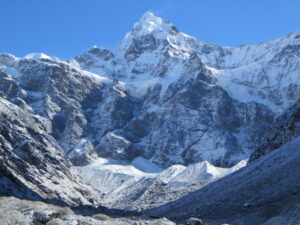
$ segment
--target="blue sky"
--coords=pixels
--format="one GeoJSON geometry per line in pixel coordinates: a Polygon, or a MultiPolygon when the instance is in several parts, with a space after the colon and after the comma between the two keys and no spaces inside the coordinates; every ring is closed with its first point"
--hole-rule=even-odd
{"type": "Polygon", "coordinates": [[[94,45],[98,45],[112,48],[118,44],[141,16],[145,11],[150,11],[172,22],[181,31],[202,40],[222,45],[232,46],[262,42],[273,38],[282,36],[294,31],[300,30],[300,0],[294,0],[0,0],[0,53],[11,53],[21,57],[32,52],[41,52],[64,59],[68,59],[80,54],[94,45]]]}

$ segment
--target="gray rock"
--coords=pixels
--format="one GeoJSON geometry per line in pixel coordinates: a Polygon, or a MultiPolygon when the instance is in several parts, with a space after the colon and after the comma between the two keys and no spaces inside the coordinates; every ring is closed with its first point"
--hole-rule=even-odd
{"type": "Polygon", "coordinates": [[[284,113],[281,116],[277,117],[275,122],[273,125],[264,136],[262,143],[260,143],[250,157],[249,162],[250,163],[258,159],[263,156],[287,143],[300,135],[300,103],[298,102],[284,113]]]}
{"type": "Polygon", "coordinates": [[[71,163],[65,159],[63,151],[53,137],[47,134],[47,130],[43,122],[36,117],[0,97],[0,191],[1,195],[12,195],[28,199],[36,199],[43,200],[59,204],[73,205],[90,204],[90,205],[99,203],[98,193],[91,188],[85,185],[76,174],[70,170],[71,163]]]}
{"type": "Polygon", "coordinates": [[[67,153],[67,156],[73,164],[75,166],[83,166],[89,164],[92,160],[97,158],[97,156],[94,150],[94,147],[90,141],[85,139],[82,139],[78,144],[74,146],[74,147],[71,151],[67,153]]]}
{"type": "Polygon", "coordinates": [[[70,208],[65,207],[61,207],[49,204],[44,203],[39,201],[34,201],[22,200],[17,198],[11,197],[0,197],[0,217],[1,225],[9,225],[13,224],[28,225],[39,225],[43,224],[52,225],[78,224],[91,225],[130,225],[134,224],[145,225],[174,225],[176,224],[166,219],[153,219],[141,217],[132,217],[128,216],[120,217],[116,217],[112,218],[103,214],[97,214],[93,216],[81,216],[79,211],[76,215],[70,208]]]}

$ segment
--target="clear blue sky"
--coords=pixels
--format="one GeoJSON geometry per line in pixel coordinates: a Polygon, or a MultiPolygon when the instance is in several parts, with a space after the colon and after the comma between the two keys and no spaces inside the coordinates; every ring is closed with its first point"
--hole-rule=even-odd
{"type": "Polygon", "coordinates": [[[68,59],[83,52],[96,44],[102,46],[112,48],[118,44],[141,16],[145,11],[150,11],[174,23],[179,30],[195,37],[199,40],[203,40],[222,45],[232,46],[262,42],[277,37],[282,36],[294,31],[300,30],[300,0],[294,0],[0,0],[0,52],[11,53],[21,57],[32,52],[41,52],[64,59],[68,59]]]}

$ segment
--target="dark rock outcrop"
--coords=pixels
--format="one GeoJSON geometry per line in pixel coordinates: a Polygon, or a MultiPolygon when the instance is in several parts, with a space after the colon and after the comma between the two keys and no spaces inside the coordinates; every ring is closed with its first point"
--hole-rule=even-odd
{"type": "Polygon", "coordinates": [[[291,141],[300,135],[300,104],[298,101],[294,106],[287,110],[287,112],[280,116],[276,118],[275,123],[274,121],[274,126],[267,131],[262,142],[250,156],[249,163],[250,163],[256,160],[274,150],[291,141]]]}
{"type": "Polygon", "coordinates": [[[70,168],[70,162],[64,157],[64,153],[54,138],[47,134],[47,125],[39,118],[10,103],[2,98],[0,98],[0,192],[1,195],[12,195],[27,199],[38,200],[42,200],[58,204],[69,205],[95,204],[100,201],[98,193],[91,188],[85,185],[76,174],[70,168]]]}

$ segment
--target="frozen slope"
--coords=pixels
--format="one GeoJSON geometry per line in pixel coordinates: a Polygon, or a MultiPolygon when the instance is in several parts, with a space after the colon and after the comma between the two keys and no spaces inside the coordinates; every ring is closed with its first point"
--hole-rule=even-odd
{"type": "Polygon", "coordinates": [[[281,113],[296,102],[300,95],[299,88],[300,81],[299,76],[299,60],[300,32],[298,31],[281,38],[274,39],[267,42],[255,45],[246,45],[233,48],[214,46],[207,43],[203,43],[200,48],[200,57],[203,61],[212,71],[217,80],[217,83],[231,94],[236,99],[243,102],[249,102],[253,101],[269,106],[274,112],[281,113]],[[209,48],[205,47],[209,44],[209,48]]]}
{"type": "Polygon", "coordinates": [[[225,223],[234,224],[282,224],[298,224],[300,221],[299,215],[300,189],[300,178],[298,169],[300,165],[300,153],[299,149],[300,143],[300,136],[292,141],[275,150],[247,166],[236,172],[206,186],[178,200],[163,206],[149,210],[147,213],[157,216],[163,215],[176,220],[181,221],[191,216],[201,218],[208,224],[221,224],[225,223]]]}
{"type": "MultiPolygon", "coordinates": [[[[139,210],[142,208],[148,207],[145,202],[142,201],[143,198],[150,198],[148,191],[157,184],[163,185],[165,189],[164,192],[170,191],[174,193],[176,189],[178,194],[173,196],[173,198],[177,198],[193,190],[192,186],[202,185],[203,186],[211,182],[229,174],[245,166],[246,162],[242,162],[231,168],[221,168],[215,167],[207,162],[203,162],[187,166],[175,165],[164,170],[158,167],[147,160],[140,157],[133,160],[130,164],[118,161],[101,158],[96,159],[91,163],[83,167],[75,167],[85,182],[91,185],[97,190],[103,193],[103,204],[115,208],[131,210],[135,209],[139,210]],[[135,203],[139,201],[139,205],[135,203]]],[[[160,190],[152,190],[152,199],[160,190]]],[[[157,204],[163,204],[163,200],[159,203],[157,204]]]]}

